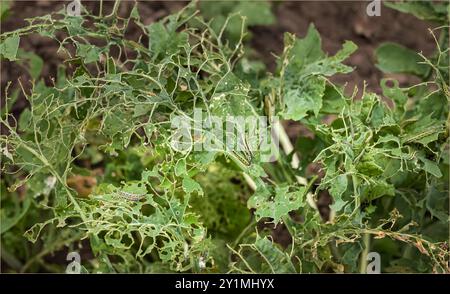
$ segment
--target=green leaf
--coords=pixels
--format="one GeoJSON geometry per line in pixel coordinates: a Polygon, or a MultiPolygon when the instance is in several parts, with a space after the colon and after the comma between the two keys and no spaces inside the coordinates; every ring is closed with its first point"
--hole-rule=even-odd
{"type": "Polygon", "coordinates": [[[9,37],[8,36],[5,40],[4,39],[0,45],[0,55],[1,55],[5,58],[11,61],[13,61],[17,60],[16,57],[18,51],[20,40],[20,36],[16,34],[9,37]]]}
{"type": "Polygon", "coordinates": [[[437,120],[433,118],[431,113],[419,119],[414,121],[406,126],[405,127],[405,134],[401,137],[403,144],[412,142],[421,144],[424,146],[428,146],[428,144],[437,140],[438,140],[440,134],[444,132],[445,128],[442,121],[437,120]]]}
{"type": "Polygon", "coordinates": [[[240,39],[242,26],[246,32],[248,26],[261,25],[270,25],[274,23],[276,19],[271,10],[271,4],[267,1],[200,1],[200,9],[202,14],[206,19],[211,21],[211,26],[218,34],[230,15],[234,15],[228,19],[228,24],[225,29],[227,40],[234,44],[240,39]],[[245,17],[245,21],[244,23],[241,17],[245,17]]]}
{"type": "Polygon", "coordinates": [[[32,121],[32,116],[31,112],[29,108],[25,108],[20,115],[19,120],[19,128],[21,131],[25,131],[29,128],[32,121]]]}
{"type": "Polygon", "coordinates": [[[327,85],[322,99],[322,104],[321,113],[328,114],[339,114],[346,105],[346,103],[341,93],[333,87],[327,85]]]}
{"type": "Polygon", "coordinates": [[[253,195],[249,201],[249,207],[256,208],[255,212],[257,220],[266,217],[273,219],[273,223],[277,224],[281,221],[283,217],[288,216],[288,213],[297,209],[301,207],[304,203],[303,199],[305,194],[306,189],[303,187],[297,189],[296,191],[290,192],[288,186],[284,186],[278,187],[278,185],[275,189],[275,194],[272,199],[267,193],[259,192],[258,191],[253,195]]]}
{"type": "Polygon", "coordinates": [[[77,55],[83,58],[83,62],[86,64],[92,63],[100,60],[100,56],[101,54],[104,50],[94,45],[78,44],[77,51],[77,55]]]}
{"type": "Polygon", "coordinates": [[[255,248],[258,252],[262,256],[265,263],[267,263],[271,273],[296,273],[295,268],[287,253],[283,252],[274,242],[269,240],[269,239],[265,237],[263,238],[258,238],[255,244],[255,248]]]}
{"type": "MultiPolygon", "coordinates": [[[[27,213],[31,203],[32,202],[30,197],[26,197],[24,201],[19,205],[17,205],[17,209],[15,210],[13,215],[7,215],[6,212],[6,208],[3,212],[2,210],[1,219],[1,234],[8,231],[9,230],[17,224],[26,214],[27,213]]],[[[16,196],[15,194],[14,197],[16,196]]]]}
{"type": "Polygon", "coordinates": [[[281,249],[279,245],[274,242],[267,237],[261,237],[257,234],[254,244],[242,244],[241,243],[237,261],[233,263],[233,268],[239,272],[241,271],[248,272],[250,267],[254,273],[297,273],[292,259],[285,251],[281,249]]]}
{"type": "Polygon", "coordinates": [[[346,191],[348,183],[347,176],[348,175],[343,174],[338,176],[332,181],[332,182],[330,190],[331,195],[336,198],[340,198],[342,194],[346,191]]]}
{"type": "Polygon", "coordinates": [[[446,224],[447,238],[448,236],[448,226],[449,210],[448,212],[449,201],[448,188],[438,187],[443,185],[435,180],[428,190],[426,197],[426,208],[430,211],[431,215],[437,218],[441,221],[446,224]]]}
{"type": "Polygon", "coordinates": [[[346,40],[343,45],[343,48],[336,53],[334,57],[332,57],[332,60],[339,63],[344,61],[345,60],[356,51],[358,47],[357,46],[354,42],[347,40],[346,40]]]}
{"type": "Polygon", "coordinates": [[[175,54],[179,51],[181,46],[187,45],[188,41],[188,36],[185,32],[179,33],[176,32],[176,23],[171,21],[167,27],[160,22],[156,22],[146,27],[149,33],[149,48],[152,55],[153,60],[163,59],[171,56],[175,54]]]}
{"type": "Polygon", "coordinates": [[[365,200],[370,201],[374,200],[383,196],[395,196],[395,187],[391,184],[390,184],[383,180],[373,180],[373,182],[372,182],[368,185],[363,186],[361,193],[361,197],[365,200]]]}
{"type": "Polygon", "coordinates": [[[322,97],[324,93],[325,89],[325,80],[320,79],[316,79],[310,78],[305,83],[303,87],[287,90],[289,91],[285,94],[284,101],[286,105],[286,109],[282,116],[286,119],[299,120],[306,117],[308,112],[313,112],[317,116],[322,106],[322,97]]]}
{"type": "Polygon", "coordinates": [[[347,175],[343,174],[338,176],[333,180],[331,184],[330,193],[333,197],[333,203],[330,207],[337,212],[338,212],[348,203],[342,199],[342,195],[347,189],[348,182],[347,175]]]}
{"type": "Polygon", "coordinates": [[[416,0],[418,1],[414,1],[392,2],[384,1],[383,4],[388,7],[402,12],[411,14],[415,16],[420,19],[424,20],[437,21],[441,23],[444,23],[448,22],[448,16],[447,11],[448,3],[434,3],[430,1],[416,0]]]}
{"type": "MultiPolygon", "coordinates": [[[[270,25],[275,23],[275,17],[271,10],[271,4],[267,1],[239,1],[239,3],[234,6],[233,12],[239,12],[241,15],[246,17],[246,21],[247,25],[251,26],[256,25],[270,25]]],[[[212,4],[217,6],[217,3],[212,4]]]]}
{"type": "Polygon", "coordinates": [[[360,243],[349,243],[347,244],[343,244],[339,247],[343,253],[341,258],[341,262],[348,267],[348,271],[350,272],[354,272],[358,270],[358,261],[360,257],[360,253],[361,253],[363,249],[360,243]]]}
{"type": "Polygon", "coordinates": [[[285,53],[279,66],[281,68],[285,66],[284,75],[284,81],[279,81],[283,84],[284,95],[283,99],[285,108],[281,115],[286,119],[301,120],[310,112],[317,116],[322,107],[322,98],[324,95],[326,84],[324,76],[327,77],[337,73],[346,73],[351,72],[352,68],[341,63],[357,49],[356,45],[352,42],[348,41],[344,43],[343,47],[335,56],[329,57],[322,51],[320,35],[312,24],[308,30],[307,35],[302,39],[296,39],[292,34],[285,34],[285,47],[288,48],[285,53]]]}
{"type": "Polygon", "coordinates": [[[27,52],[22,50],[19,50],[19,58],[21,61],[21,63],[25,65],[23,61],[27,60],[27,65],[30,74],[33,79],[36,80],[38,79],[41,73],[44,63],[41,57],[38,55],[31,52],[27,52]]]}
{"type": "MultiPolygon", "coordinates": [[[[319,33],[313,24],[311,24],[308,29],[306,36],[304,38],[295,40],[294,46],[290,53],[290,55],[294,58],[293,62],[293,66],[297,68],[302,68],[307,65],[322,59],[326,56],[321,47],[321,38],[319,33]]],[[[289,37],[287,34],[285,37],[285,44],[289,37]]]]}
{"type": "Polygon", "coordinates": [[[422,156],[417,157],[424,163],[423,170],[429,173],[438,178],[442,177],[442,173],[437,163],[426,158],[422,156]]]}
{"type": "Polygon", "coordinates": [[[127,183],[120,189],[123,191],[129,193],[141,195],[142,194],[147,194],[147,190],[145,186],[141,183],[135,183],[129,182],[131,183],[127,183]]]}
{"type": "Polygon", "coordinates": [[[77,36],[86,33],[86,29],[83,27],[84,17],[68,16],[67,16],[65,20],[66,22],[66,27],[68,32],[70,36],[77,36]]]}
{"type": "Polygon", "coordinates": [[[404,73],[413,74],[419,76],[425,76],[429,70],[429,66],[420,63],[424,61],[416,52],[395,43],[383,43],[376,49],[375,53],[377,60],[376,66],[382,71],[388,73],[404,73]]]}
{"type": "Polygon", "coordinates": [[[0,6],[0,20],[3,21],[8,17],[12,2],[11,0],[2,0],[0,6]]]}
{"type": "Polygon", "coordinates": [[[391,99],[395,102],[396,106],[396,109],[398,109],[402,115],[403,111],[404,113],[404,108],[406,103],[408,99],[408,95],[400,88],[399,89],[399,84],[397,80],[389,79],[383,79],[380,84],[383,92],[383,95],[391,99]],[[393,83],[393,87],[390,87],[386,84],[389,82],[393,83]]]}
{"type": "Polygon", "coordinates": [[[362,158],[362,160],[356,165],[356,169],[361,173],[368,176],[377,176],[383,174],[384,170],[383,169],[377,162],[372,154],[365,154],[362,158]]]}
{"type": "Polygon", "coordinates": [[[182,159],[178,160],[175,166],[175,175],[178,176],[182,176],[187,174],[186,165],[186,161],[183,157],[182,159]]]}
{"type": "Polygon", "coordinates": [[[352,41],[347,41],[343,44],[343,48],[339,51],[334,56],[321,59],[307,65],[301,74],[306,75],[316,75],[331,76],[338,73],[348,73],[352,71],[352,67],[351,67],[341,63],[349,57],[352,53],[356,51],[357,47],[352,41]]]}
{"type": "Polygon", "coordinates": [[[200,195],[203,195],[203,191],[199,183],[192,179],[187,177],[184,177],[182,183],[183,190],[187,193],[190,194],[194,192],[196,192],[200,195]]]}

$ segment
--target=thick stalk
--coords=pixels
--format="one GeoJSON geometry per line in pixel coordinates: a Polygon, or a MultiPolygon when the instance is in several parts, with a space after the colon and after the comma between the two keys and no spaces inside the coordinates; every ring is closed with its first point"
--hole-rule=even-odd
{"type": "Polygon", "coordinates": [[[361,254],[360,263],[360,267],[359,272],[364,274],[365,273],[367,272],[367,256],[369,252],[370,242],[370,234],[368,233],[364,233],[363,235],[363,239],[364,249],[362,253],[361,254]]]}

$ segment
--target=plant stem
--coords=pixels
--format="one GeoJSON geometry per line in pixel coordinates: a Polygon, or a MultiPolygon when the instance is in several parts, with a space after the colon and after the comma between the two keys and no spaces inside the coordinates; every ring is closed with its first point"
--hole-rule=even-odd
{"type": "Polygon", "coordinates": [[[247,232],[257,224],[257,220],[256,222],[255,218],[252,218],[252,219],[248,225],[242,231],[233,243],[233,246],[234,250],[244,236],[248,233],[247,232]]]}
{"type": "MultiPolygon", "coordinates": [[[[279,122],[278,120],[274,122],[273,127],[275,134],[278,138],[281,145],[285,153],[288,154],[292,153],[294,150],[294,148],[285,130],[280,121],[279,122]]],[[[298,168],[300,163],[298,155],[294,152],[292,156],[291,166],[294,170],[298,168]]],[[[299,184],[303,185],[307,185],[307,181],[305,178],[295,175],[297,176],[295,176],[299,184]]]]}
{"type": "Polygon", "coordinates": [[[103,5],[103,0],[100,0],[99,12],[99,16],[101,19],[102,15],[103,5]]]}
{"type": "Polygon", "coordinates": [[[108,18],[113,17],[117,15],[118,9],[120,5],[121,0],[120,2],[120,0],[116,0],[114,4],[112,12],[108,15],[105,17],[108,18]]]}
{"type": "Polygon", "coordinates": [[[361,254],[360,264],[360,268],[359,272],[363,274],[367,272],[367,256],[369,252],[370,242],[370,234],[366,232],[365,234],[364,232],[363,239],[364,249],[362,253],[361,254]]]}

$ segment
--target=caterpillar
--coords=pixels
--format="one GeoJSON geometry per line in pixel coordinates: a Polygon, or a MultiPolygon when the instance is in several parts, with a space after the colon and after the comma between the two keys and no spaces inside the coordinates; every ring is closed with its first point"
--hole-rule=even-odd
{"type": "Polygon", "coordinates": [[[138,201],[144,198],[145,194],[139,194],[128,192],[123,191],[119,191],[115,193],[115,194],[120,197],[130,201],[138,201]]]}
{"type": "Polygon", "coordinates": [[[231,155],[231,157],[239,162],[245,166],[247,166],[247,167],[251,165],[251,158],[249,157],[245,154],[245,155],[235,151],[233,151],[228,154],[231,155]]]}
{"type": "Polygon", "coordinates": [[[432,127],[427,130],[425,130],[421,133],[404,138],[404,143],[406,143],[415,142],[420,140],[425,137],[429,136],[438,132],[443,128],[440,126],[435,126],[437,127],[432,127]]]}

